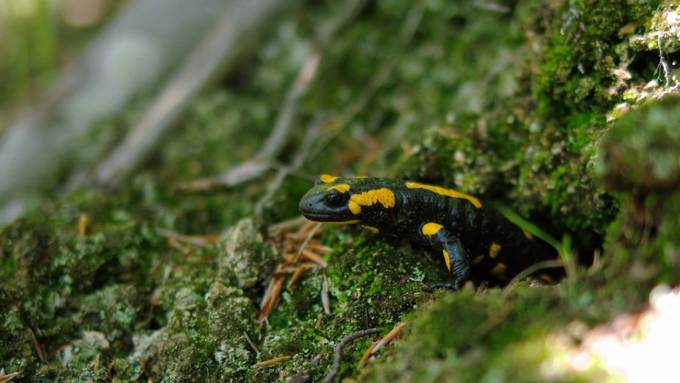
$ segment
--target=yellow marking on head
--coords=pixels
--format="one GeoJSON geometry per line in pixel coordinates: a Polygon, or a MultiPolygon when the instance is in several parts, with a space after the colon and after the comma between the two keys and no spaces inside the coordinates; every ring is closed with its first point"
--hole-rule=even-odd
{"type": "Polygon", "coordinates": [[[521,229],[524,235],[527,239],[532,240],[534,239],[534,236],[528,231],[524,229],[521,229]]]}
{"type": "Polygon", "coordinates": [[[418,183],[416,182],[406,182],[405,184],[407,188],[412,189],[424,189],[435,193],[441,195],[453,198],[464,199],[473,204],[477,208],[481,208],[482,204],[478,199],[472,196],[452,189],[448,189],[436,186],[418,183]]]}
{"type": "Polygon", "coordinates": [[[346,221],[325,221],[322,223],[333,224],[356,224],[360,222],[359,220],[348,220],[346,221]]]}
{"type": "Polygon", "coordinates": [[[336,190],[341,193],[345,193],[349,191],[351,187],[350,186],[349,184],[337,184],[339,185],[335,185],[328,188],[328,190],[336,190]]]}
{"type": "Polygon", "coordinates": [[[485,256],[483,255],[481,255],[476,257],[472,260],[472,264],[475,265],[476,265],[482,262],[485,258],[485,256]]]}
{"type": "Polygon", "coordinates": [[[376,189],[357,194],[352,195],[348,204],[350,211],[354,214],[360,214],[363,206],[367,207],[379,203],[385,208],[391,208],[395,206],[396,200],[394,193],[390,190],[386,188],[379,188],[381,189],[376,189]]]}
{"type": "Polygon", "coordinates": [[[553,278],[550,275],[546,274],[542,274],[538,277],[544,281],[548,283],[553,283],[555,282],[553,278]]]}
{"type": "Polygon", "coordinates": [[[435,235],[438,231],[442,229],[443,226],[439,224],[431,222],[424,224],[421,229],[422,233],[426,236],[430,236],[435,235]]]}
{"type": "Polygon", "coordinates": [[[321,182],[326,183],[331,183],[338,179],[339,177],[326,174],[324,174],[319,177],[319,178],[321,182]]]}
{"type": "Polygon", "coordinates": [[[502,276],[503,274],[507,269],[507,265],[506,265],[503,263],[498,263],[490,272],[495,275],[498,276],[502,276]]]}
{"type": "Polygon", "coordinates": [[[351,200],[348,202],[348,206],[351,212],[355,215],[360,214],[361,212],[361,206],[351,200]]]}
{"type": "Polygon", "coordinates": [[[448,271],[451,272],[451,262],[449,254],[447,251],[448,250],[443,250],[443,254],[446,266],[448,271]]]}
{"type": "Polygon", "coordinates": [[[362,227],[368,230],[373,233],[379,233],[379,229],[375,227],[367,225],[362,225],[362,227]]]}
{"type": "Polygon", "coordinates": [[[495,258],[498,254],[502,248],[502,246],[494,242],[493,242],[490,247],[489,250],[489,255],[491,258],[495,258]]]}

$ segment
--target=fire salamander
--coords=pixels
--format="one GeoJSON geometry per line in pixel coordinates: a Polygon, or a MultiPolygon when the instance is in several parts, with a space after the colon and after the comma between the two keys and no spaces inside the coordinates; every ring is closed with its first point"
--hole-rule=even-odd
{"type": "MultiPolygon", "coordinates": [[[[311,221],[351,224],[359,224],[374,232],[399,237],[433,249],[443,260],[445,266],[452,276],[452,282],[436,286],[457,289],[466,281],[472,279],[500,283],[507,282],[515,275],[535,263],[557,257],[557,251],[545,242],[515,225],[494,209],[483,204],[479,199],[456,190],[421,183],[368,177],[341,177],[322,175],[317,181],[316,185],[304,195],[299,204],[300,212],[311,221]]],[[[544,272],[533,276],[550,284],[562,273],[544,272]]]]}

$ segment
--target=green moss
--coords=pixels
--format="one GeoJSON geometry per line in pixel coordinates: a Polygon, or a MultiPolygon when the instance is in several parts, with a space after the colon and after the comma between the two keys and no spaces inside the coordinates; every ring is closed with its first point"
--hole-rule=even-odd
{"type": "MultiPolygon", "coordinates": [[[[83,330],[105,331],[114,353],[128,349],[134,324],[139,319],[138,314],[146,305],[139,295],[148,285],[143,276],[149,269],[152,257],[156,254],[158,239],[131,215],[102,205],[106,203],[100,194],[76,195],[67,202],[46,207],[23,218],[0,233],[1,252],[0,271],[2,279],[8,281],[2,288],[8,305],[14,309],[6,314],[16,313],[11,322],[21,318],[20,330],[11,332],[18,339],[25,339],[32,332],[36,338],[27,344],[38,344],[48,358],[56,358],[56,350],[78,337],[83,330]],[[80,214],[86,212],[98,221],[89,228],[93,233],[79,238],[76,225],[80,214]],[[105,214],[109,217],[106,224],[102,225],[105,214]],[[127,288],[116,283],[128,282],[127,288]]],[[[8,342],[2,346],[8,351],[8,363],[26,363],[27,359],[36,363],[37,353],[26,354],[17,351],[25,349],[26,344],[8,342]]],[[[33,371],[39,365],[31,364],[26,370],[33,371]]]]}
{"type": "Polygon", "coordinates": [[[597,139],[607,128],[607,113],[619,99],[611,90],[617,80],[614,74],[618,64],[630,60],[626,37],[620,34],[621,28],[629,24],[644,25],[655,4],[623,1],[615,2],[581,1],[564,2],[552,8],[532,3],[518,10],[518,21],[524,22],[530,32],[527,43],[540,54],[527,58],[520,78],[524,80],[516,90],[515,99],[496,104],[494,109],[475,115],[457,116],[452,126],[439,126],[426,132],[403,163],[398,174],[455,187],[480,195],[486,199],[499,199],[511,204],[524,215],[539,223],[555,236],[568,233],[578,238],[577,247],[586,254],[601,243],[606,225],[616,216],[616,203],[594,180],[593,168],[597,154],[597,139]],[[532,10],[528,14],[520,13],[522,9],[532,10]]]}
{"type": "Polygon", "coordinates": [[[587,249],[601,241],[606,224],[614,218],[616,210],[612,199],[593,180],[593,166],[597,153],[597,137],[607,128],[605,115],[618,99],[610,90],[615,81],[614,70],[618,61],[628,59],[618,48],[626,40],[618,33],[624,25],[642,23],[652,9],[651,5],[640,3],[630,4],[626,1],[610,2],[586,1],[563,2],[559,8],[535,13],[539,17],[549,15],[544,36],[534,42],[541,44],[541,54],[531,63],[536,68],[529,76],[533,98],[539,101],[526,139],[530,144],[522,163],[514,194],[518,198],[529,203],[519,210],[529,215],[538,216],[539,221],[546,220],[545,216],[560,217],[559,224],[547,228],[556,235],[567,231],[579,237],[578,248],[587,249]],[[541,129],[531,129],[537,125],[541,129]]]}
{"type": "Polygon", "coordinates": [[[542,49],[539,68],[533,81],[533,94],[535,99],[540,101],[538,109],[539,115],[544,117],[565,116],[589,110],[603,112],[607,111],[613,104],[607,92],[614,79],[613,69],[617,63],[618,53],[617,46],[624,41],[620,30],[628,24],[638,25],[643,24],[656,6],[655,2],[646,2],[623,0],[603,2],[595,0],[576,0],[562,3],[561,8],[548,27],[547,40],[542,49]]]}
{"type": "MultiPolygon", "coordinates": [[[[334,250],[327,258],[330,266],[326,272],[329,283],[331,316],[324,314],[320,294],[324,277],[322,270],[308,271],[306,277],[298,286],[283,293],[280,304],[269,317],[267,334],[260,348],[260,361],[281,356],[293,356],[291,360],[277,366],[254,371],[251,377],[254,381],[308,374],[314,380],[321,379],[332,359],[333,344],[349,333],[371,327],[384,327],[386,331],[402,318],[403,313],[430,299],[431,295],[424,290],[429,283],[445,281],[447,276],[438,262],[429,259],[427,251],[408,251],[395,247],[395,243],[385,242],[377,236],[363,235],[353,229],[351,237],[347,231],[335,229],[328,232],[325,237],[325,243],[333,245],[334,250]]],[[[347,354],[353,354],[353,362],[343,367],[341,375],[353,375],[356,371],[356,362],[372,340],[365,339],[348,348],[347,354]]]]}
{"type": "MultiPolygon", "coordinates": [[[[192,249],[189,255],[170,250],[155,230],[171,222],[181,222],[178,216],[165,209],[165,201],[151,190],[147,181],[141,183],[143,198],[139,199],[139,189],[110,198],[96,193],[78,194],[29,215],[0,232],[2,251],[0,275],[9,282],[2,287],[3,300],[12,309],[1,314],[8,338],[2,338],[4,366],[14,366],[26,375],[59,380],[86,379],[105,380],[115,378],[124,380],[139,375],[141,366],[132,359],[125,359],[136,347],[138,333],[151,326],[162,326],[163,352],[149,353],[151,360],[167,360],[167,369],[153,370],[159,378],[208,372],[228,376],[243,373],[244,367],[234,372],[225,357],[224,364],[215,363],[206,370],[203,364],[218,350],[231,355],[229,350],[241,347],[243,331],[252,332],[255,314],[252,302],[240,290],[215,283],[219,273],[228,284],[244,271],[229,262],[217,268],[217,247],[192,249]],[[105,350],[82,338],[83,331],[96,331],[109,343],[105,350]],[[78,235],[77,223],[81,214],[87,214],[91,223],[85,236],[78,235]],[[34,344],[45,350],[46,363],[39,363],[34,344]],[[70,353],[67,369],[59,367],[66,352],[70,353]],[[110,373],[105,366],[115,360],[119,369],[110,373]],[[190,358],[182,353],[189,347],[195,348],[196,354],[190,358]],[[130,198],[140,205],[134,210],[121,207],[130,205],[130,198]]],[[[233,259],[245,259],[240,253],[248,251],[259,262],[271,261],[271,252],[256,235],[247,244],[232,248],[230,254],[233,259]]],[[[246,351],[243,365],[248,366],[251,358],[246,351]]],[[[256,233],[251,223],[249,235],[256,233]]],[[[147,344],[146,349],[156,349],[147,344]]]]}
{"type": "Polygon", "coordinates": [[[451,294],[442,294],[428,306],[410,317],[410,327],[402,341],[378,361],[360,375],[359,381],[402,381],[435,382],[444,379],[458,381],[517,381],[524,382],[550,380],[565,381],[590,381],[602,371],[589,371],[590,375],[574,372],[560,364],[548,370],[543,366],[554,358],[559,359],[566,351],[555,338],[560,331],[578,318],[582,326],[593,324],[623,310],[634,309],[644,302],[640,297],[611,301],[611,291],[594,294],[590,292],[595,285],[583,274],[557,287],[530,288],[526,285],[520,286],[508,295],[498,288],[481,292],[469,290],[451,294]]]}
{"type": "MultiPolygon", "coordinates": [[[[405,178],[421,180],[441,184],[458,187],[470,193],[481,194],[496,194],[506,186],[499,176],[500,170],[493,165],[500,162],[499,156],[503,154],[493,150],[494,143],[491,138],[502,140],[502,136],[494,135],[502,130],[493,128],[493,132],[480,132],[477,126],[469,126],[460,130],[430,129],[424,132],[424,137],[413,149],[411,156],[406,159],[400,175],[405,178]]],[[[513,140],[508,140],[511,145],[513,140]]]]}
{"type": "Polygon", "coordinates": [[[175,295],[176,304],[168,315],[168,324],[157,334],[150,334],[146,340],[139,343],[138,350],[150,364],[154,375],[166,381],[181,379],[191,376],[206,379],[210,374],[225,379],[235,379],[243,374],[252,358],[252,352],[247,349],[247,345],[242,338],[244,332],[252,333],[255,314],[251,303],[238,289],[227,287],[219,282],[214,282],[204,297],[188,288],[181,288],[175,295]],[[188,347],[192,353],[184,352],[188,347]]]}
{"type": "Polygon", "coordinates": [[[125,345],[131,342],[130,334],[134,331],[135,324],[141,321],[143,310],[148,308],[143,300],[143,296],[134,285],[109,285],[82,297],[79,312],[75,313],[72,318],[79,326],[104,333],[110,342],[118,341],[125,345]]]}
{"type": "Polygon", "coordinates": [[[620,192],[627,207],[622,213],[617,224],[610,229],[609,240],[617,271],[627,270],[639,283],[653,283],[657,281],[676,284],[680,261],[677,250],[678,244],[676,226],[680,207],[675,189],[680,179],[678,164],[678,146],[680,142],[676,127],[680,117],[678,110],[679,98],[669,97],[655,103],[651,103],[629,113],[620,119],[611,130],[605,140],[603,159],[600,170],[609,187],[620,192]]]}
{"type": "Polygon", "coordinates": [[[602,169],[609,186],[616,190],[639,192],[672,188],[680,177],[680,167],[677,160],[677,154],[680,147],[680,135],[677,130],[675,123],[680,120],[680,113],[678,109],[680,99],[676,97],[668,97],[658,102],[652,103],[622,117],[608,135],[605,147],[606,169],[602,169]]]}

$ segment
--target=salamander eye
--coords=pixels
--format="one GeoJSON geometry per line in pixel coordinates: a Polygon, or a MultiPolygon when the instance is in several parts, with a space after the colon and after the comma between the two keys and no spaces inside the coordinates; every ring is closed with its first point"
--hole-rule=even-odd
{"type": "Polygon", "coordinates": [[[348,194],[346,193],[342,193],[336,190],[332,190],[324,196],[324,202],[331,206],[340,206],[344,204],[348,199],[348,194]]]}

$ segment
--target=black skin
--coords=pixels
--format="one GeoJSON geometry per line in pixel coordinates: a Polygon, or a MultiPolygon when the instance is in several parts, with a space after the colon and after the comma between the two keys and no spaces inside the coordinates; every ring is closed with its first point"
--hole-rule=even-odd
{"type": "MultiPolygon", "coordinates": [[[[515,275],[537,262],[558,258],[556,250],[543,241],[526,233],[494,209],[485,205],[478,207],[469,199],[446,196],[424,189],[407,187],[405,182],[379,178],[351,178],[322,176],[314,187],[305,194],[299,204],[300,211],[309,220],[321,222],[343,222],[347,221],[377,228],[381,234],[398,237],[435,250],[438,258],[443,259],[442,250],[447,250],[451,263],[451,283],[432,286],[457,289],[466,281],[471,279],[499,283],[507,282],[515,275]],[[361,212],[356,214],[347,206],[353,195],[384,188],[391,191],[394,196],[394,207],[385,207],[380,202],[367,206],[361,206],[361,212]],[[443,226],[435,234],[423,235],[423,226],[428,223],[435,223],[443,226]],[[489,255],[493,243],[501,246],[494,258],[489,255]],[[331,189],[339,185],[339,190],[331,189]],[[483,259],[477,258],[483,254],[483,259]]],[[[560,268],[538,273],[545,282],[552,282],[564,273],[560,268]]]]}

